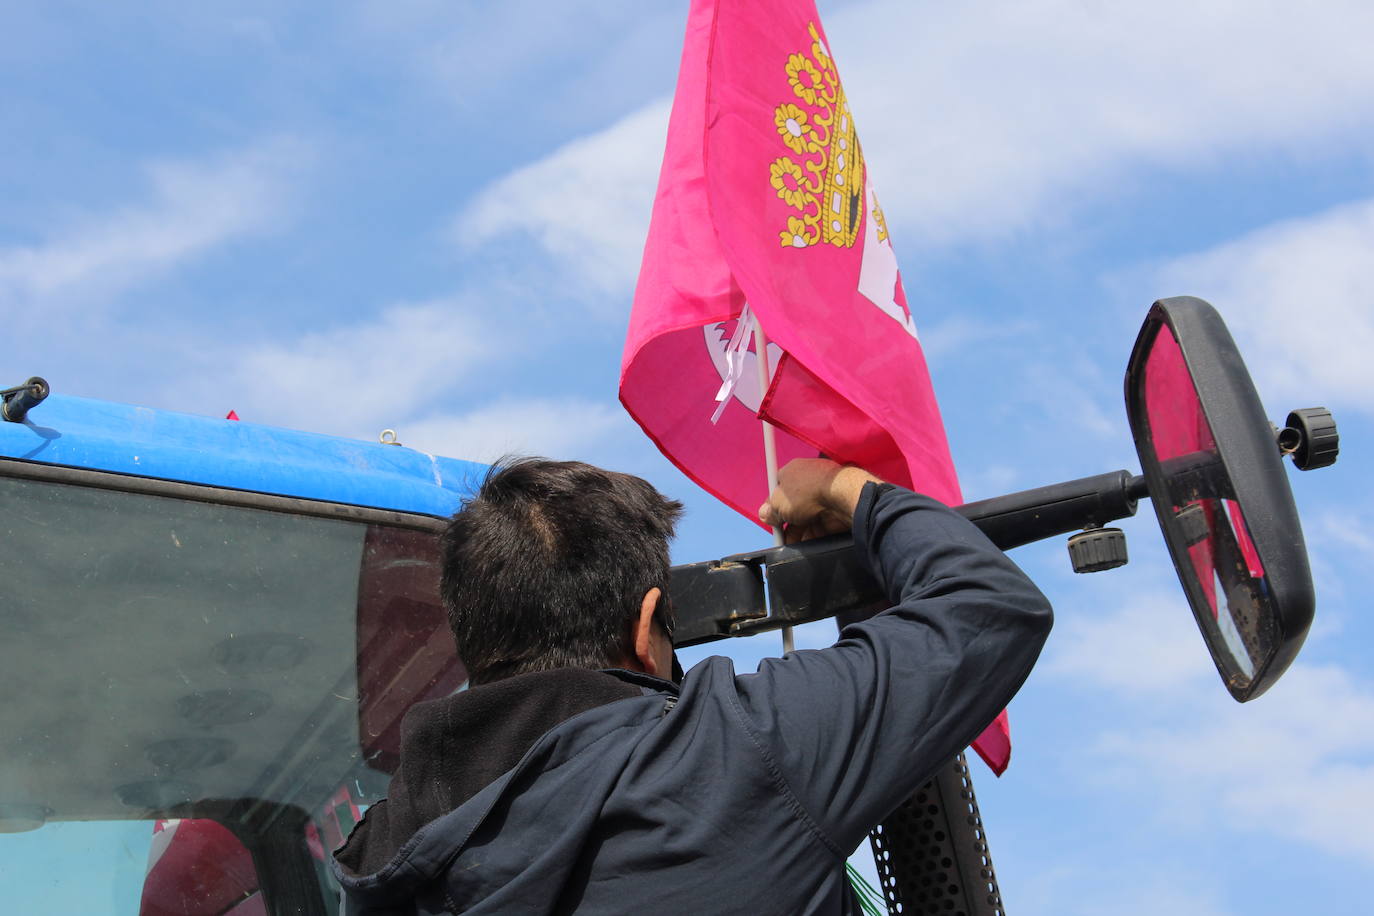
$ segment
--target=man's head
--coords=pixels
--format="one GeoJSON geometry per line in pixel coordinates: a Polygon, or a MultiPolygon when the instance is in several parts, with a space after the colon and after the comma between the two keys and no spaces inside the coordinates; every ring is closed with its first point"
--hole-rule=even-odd
{"type": "MultiPolygon", "coordinates": [[[[533,458],[501,462],[492,468],[479,491],[452,519],[442,539],[442,595],[458,647],[474,685],[522,673],[566,667],[601,668],[628,665],[646,670],[659,667],[671,622],[666,593],[669,565],[668,544],[683,507],[642,479],[580,463],[533,458]]],[[[650,671],[667,678],[667,670],[650,671]]]]}

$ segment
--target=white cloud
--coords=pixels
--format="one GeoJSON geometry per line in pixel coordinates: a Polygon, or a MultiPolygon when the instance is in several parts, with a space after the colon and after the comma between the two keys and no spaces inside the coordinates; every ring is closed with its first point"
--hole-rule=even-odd
{"type": "Polygon", "coordinates": [[[573,458],[594,459],[606,452],[611,439],[628,433],[629,422],[616,404],[596,402],[574,397],[557,398],[501,399],[487,406],[459,415],[434,415],[407,424],[401,431],[404,444],[432,453],[459,457],[479,461],[490,461],[507,454],[531,454],[573,458]]]}
{"type": "Polygon", "coordinates": [[[1322,536],[1362,555],[1365,563],[1374,563],[1374,534],[1360,517],[1346,513],[1329,511],[1322,514],[1317,520],[1316,529],[1322,536]]]}
{"type": "Polygon", "coordinates": [[[1374,820],[1374,696],[1369,685],[1338,666],[1294,665],[1277,685],[1258,700],[1240,707],[1211,690],[1173,705],[1166,711],[1181,725],[1129,732],[1111,731],[1103,736],[1097,753],[1120,766],[1129,766],[1145,789],[1173,802],[1175,815],[1188,808],[1225,811],[1230,828],[1296,838],[1329,853],[1374,864],[1374,833],[1365,828],[1374,820]]]}
{"type": "Polygon", "coordinates": [[[1368,509],[1345,493],[1338,509],[1310,501],[1299,491],[1296,495],[1300,507],[1309,510],[1302,515],[1302,526],[1317,602],[1317,612],[1307,639],[1309,645],[1339,639],[1352,627],[1359,627],[1374,566],[1374,531],[1367,522],[1368,509]]]}
{"type": "MultiPolygon", "coordinates": [[[[528,238],[589,285],[591,293],[627,295],[632,289],[643,247],[666,133],[668,103],[659,102],[638,110],[605,129],[562,146],[543,159],[512,172],[486,188],[453,219],[453,235],[460,245],[469,251],[488,244],[519,245],[528,238]]],[[[616,301],[607,306],[617,314],[624,311],[625,302],[616,301]]]]}
{"type": "Polygon", "coordinates": [[[1270,419],[1281,421],[1289,409],[1317,404],[1347,406],[1374,413],[1374,268],[1374,198],[1338,207],[1314,216],[1277,223],[1207,251],[1174,260],[1157,270],[1156,289],[1185,290],[1208,299],[1223,312],[1262,394],[1283,411],[1270,419]]]}
{"type": "Polygon", "coordinates": [[[920,327],[920,341],[924,354],[929,362],[951,361],[954,355],[968,352],[985,343],[1026,337],[1036,327],[1033,322],[1026,320],[982,320],[964,315],[953,315],[920,327]]]}
{"type": "Polygon", "coordinates": [[[1047,427],[1071,430],[1078,434],[1089,433],[1100,439],[1119,440],[1127,423],[1117,407],[1119,395],[1116,381],[1108,376],[1090,354],[1076,353],[1053,361],[1047,359],[1025,364],[1021,383],[1005,396],[1008,400],[1024,402],[1030,416],[1040,415],[1047,427]]]}
{"type": "Polygon", "coordinates": [[[975,501],[1005,494],[1019,488],[1023,481],[1024,469],[1018,466],[993,463],[995,464],[963,465],[960,471],[961,490],[966,501],[975,501]]]}
{"type": "Polygon", "coordinates": [[[227,378],[212,380],[217,387],[216,401],[232,398],[241,413],[256,420],[326,433],[372,438],[381,430],[415,415],[416,405],[429,403],[507,353],[475,310],[449,299],[423,303],[395,305],[384,309],[374,318],[358,323],[312,332],[285,342],[262,342],[231,354],[227,378]]]}
{"type": "MultiPolygon", "coordinates": [[[[1099,916],[1104,910],[1103,901],[1110,900],[1109,912],[1114,916],[1229,916],[1233,911],[1220,903],[1216,879],[1197,870],[1157,861],[1150,862],[1149,868],[1141,868],[1138,862],[1124,865],[1082,861],[1070,850],[1062,850],[1054,858],[1054,863],[1028,876],[1024,884],[1014,889],[1013,902],[1018,913],[1034,916],[1099,916]]],[[[1040,855],[1042,850],[1025,850],[1028,855],[1040,855]]]]}
{"type": "Polygon", "coordinates": [[[1374,60],[1362,38],[1374,29],[1374,7],[1356,0],[1332,1],[1317,14],[1307,7],[1275,0],[1240,3],[1169,0],[1146,4],[1092,4],[1074,0],[1003,0],[974,4],[912,4],[896,0],[876,0],[829,17],[828,31],[889,219],[901,224],[898,244],[928,244],[980,238],[1054,221],[1070,205],[1119,193],[1134,168],[1205,168],[1264,149],[1307,156],[1355,144],[1368,151],[1374,131],[1374,60]]]}
{"type": "Polygon", "coordinates": [[[1204,812],[1224,811],[1229,830],[1256,831],[1296,839],[1329,852],[1374,863],[1374,833],[1351,827],[1374,821],[1374,686],[1339,666],[1297,663],[1263,696],[1247,704],[1234,704],[1217,680],[1191,619],[1164,596],[1146,594],[1130,599],[1118,612],[1062,619],[1040,671],[1094,690],[1108,689],[1137,707],[1131,730],[1109,729],[1098,735],[1093,751],[1099,781],[1111,783],[1114,791],[1138,790],[1158,799],[1159,816],[1188,823],[1204,812]]]}
{"type": "Polygon", "coordinates": [[[1119,610],[1109,613],[1086,607],[1082,613],[1061,617],[1038,672],[1086,681],[1130,695],[1141,691],[1222,690],[1210,661],[1196,627],[1178,590],[1167,592],[1144,591],[1132,595],[1119,610]]]}
{"type": "MultiPolygon", "coordinates": [[[[1061,220],[1077,205],[1119,196],[1140,168],[1209,169],[1260,150],[1307,157],[1374,147],[1374,60],[1359,37],[1374,30],[1374,6],[1343,0],[1317,16],[1301,6],[1270,0],[1244,4],[1168,0],[1146,5],[1088,4],[1074,0],[1002,0],[972,5],[916,5],[892,0],[843,8],[827,24],[876,183],[900,245],[927,246],[982,239],[1061,220]]],[[[638,265],[669,109],[666,99],[634,112],[609,128],[583,137],[489,185],[455,220],[455,235],[465,247],[530,238],[597,294],[627,292],[638,265]]]]}
{"type": "Polygon", "coordinates": [[[281,139],[199,161],[159,161],[146,166],[148,191],[145,199],[112,212],[90,215],[50,235],[46,242],[0,249],[0,294],[14,307],[58,307],[84,295],[104,296],[146,277],[173,268],[232,240],[272,230],[283,223],[288,213],[289,180],[308,158],[308,150],[299,142],[281,139]]]}
{"type": "Polygon", "coordinates": [[[543,0],[515,0],[459,7],[444,0],[391,0],[387,3],[355,2],[330,7],[342,15],[343,35],[353,51],[385,62],[388,75],[412,75],[420,92],[433,94],[476,131],[500,122],[500,129],[483,137],[529,136],[562,137],[608,121],[664,91],[675,73],[686,11],[684,4],[645,3],[640,0],[582,0],[554,3],[543,0]]]}

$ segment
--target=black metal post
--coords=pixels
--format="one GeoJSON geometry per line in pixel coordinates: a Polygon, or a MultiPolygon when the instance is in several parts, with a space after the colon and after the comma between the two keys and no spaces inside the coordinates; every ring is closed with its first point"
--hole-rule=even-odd
{"type": "Polygon", "coordinates": [[[1006,916],[1003,906],[965,755],[960,754],[887,818],[869,836],[889,913],[911,916],[1006,916]]]}

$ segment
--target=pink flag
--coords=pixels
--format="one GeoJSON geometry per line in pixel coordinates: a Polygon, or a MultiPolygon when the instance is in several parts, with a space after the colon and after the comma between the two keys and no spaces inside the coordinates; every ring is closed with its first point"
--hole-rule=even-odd
{"type": "MultiPolygon", "coordinates": [[[[760,417],[777,427],[779,466],[793,458],[823,454],[955,505],[963,502],[933,390],[884,220],[832,55],[812,0],[693,0],[664,159],[622,361],[620,396],[623,405],[670,460],[704,488],[752,520],[768,492],[760,417]],[[749,330],[754,319],[767,331],[771,382],[762,391],[749,330]]],[[[973,745],[996,772],[1004,770],[1010,749],[1004,713],[973,745]]]]}
{"type": "Polygon", "coordinates": [[[228,828],[211,819],[155,820],[139,910],[141,916],[266,916],[267,911],[258,885],[258,876],[250,853],[228,828]]]}

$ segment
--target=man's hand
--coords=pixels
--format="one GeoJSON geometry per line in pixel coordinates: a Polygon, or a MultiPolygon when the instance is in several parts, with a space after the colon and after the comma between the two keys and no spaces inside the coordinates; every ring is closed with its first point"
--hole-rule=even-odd
{"type": "Polygon", "coordinates": [[[760,521],[773,526],[785,526],[784,535],[787,543],[851,530],[854,513],[864,484],[871,481],[881,483],[880,479],[856,467],[839,465],[829,459],[794,459],[780,470],[778,486],[759,510],[760,521]]]}

